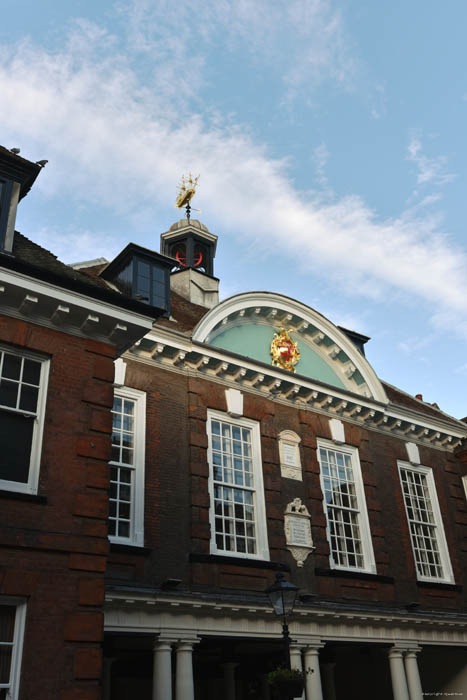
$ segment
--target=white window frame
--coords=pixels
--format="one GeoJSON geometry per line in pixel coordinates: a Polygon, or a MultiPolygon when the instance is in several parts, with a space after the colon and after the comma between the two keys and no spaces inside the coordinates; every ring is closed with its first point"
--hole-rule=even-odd
{"type": "MultiPolygon", "coordinates": [[[[207,419],[209,477],[210,519],[211,539],[210,550],[212,554],[230,557],[256,559],[269,561],[270,557],[268,545],[266,517],[261,449],[261,441],[260,424],[256,421],[242,417],[234,418],[228,414],[209,409],[207,419]],[[218,549],[216,542],[214,500],[214,487],[212,445],[212,434],[211,423],[213,419],[232,425],[249,429],[251,433],[253,477],[254,481],[253,499],[255,510],[256,544],[257,554],[218,549]]],[[[241,488],[236,486],[232,483],[232,488],[241,488]]]]}
{"type": "Polygon", "coordinates": [[[0,683],[0,689],[7,689],[7,700],[18,700],[19,696],[19,692],[23,646],[26,614],[26,603],[20,599],[0,596],[0,605],[16,606],[16,610],[13,640],[13,647],[10,670],[10,678],[7,684],[0,683]]]}
{"type": "Polygon", "coordinates": [[[350,571],[373,574],[377,573],[365,496],[362,477],[361,467],[359,459],[358,449],[354,447],[346,445],[337,445],[333,441],[322,439],[318,439],[317,444],[317,456],[320,467],[320,480],[323,497],[323,507],[326,518],[326,530],[330,551],[329,561],[331,569],[350,571]],[[342,453],[350,456],[351,461],[358,507],[358,524],[360,532],[363,559],[364,563],[364,567],[351,566],[347,566],[340,564],[334,560],[333,553],[331,547],[331,535],[329,523],[328,512],[325,496],[324,476],[323,474],[320,456],[320,448],[326,449],[338,453],[342,453]]]}
{"type": "Polygon", "coordinates": [[[134,465],[129,465],[112,461],[108,462],[110,466],[119,467],[131,469],[132,474],[132,499],[130,509],[130,537],[123,537],[109,534],[109,540],[114,543],[144,547],[144,508],[145,486],[145,454],[146,432],[146,392],[123,386],[116,386],[114,390],[114,397],[135,401],[134,428],[134,465]]]}
{"type": "Polygon", "coordinates": [[[44,424],[46,404],[50,362],[48,358],[29,351],[8,346],[0,343],[0,350],[9,354],[33,360],[41,363],[41,371],[39,385],[37,408],[35,415],[29,412],[2,406],[0,411],[8,411],[17,415],[35,416],[29,419],[34,420],[29,467],[28,482],[24,483],[4,479],[0,479],[0,489],[23,493],[33,494],[37,494],[39,478],[44,424]]]}
{"type": "Polygon", "coordinates": [[[462,477],[462,479],[464,490],[465,496],[467,501],[467,475],[466,475],[462,477]]]}
{"type": "Polygon", "coordinates": [[[421,465],[416,466],[408,462],[402,461],[398,461],[399,478],[402,492],[410,539],[412,549],[417,580],[427,582],[447,583],[450,584],[454,583],[454,577],[449,554],[440,508],[432,469],[428,467],[421,465]],[[436,539],[439,551],[440,561],[444,576],[440,577],[430,576],[419,574],[416,558],[409,517],[403,489],[401,474],[401,469],[425,475],[435,523],[431,524],[435,529],[436,539]]]}

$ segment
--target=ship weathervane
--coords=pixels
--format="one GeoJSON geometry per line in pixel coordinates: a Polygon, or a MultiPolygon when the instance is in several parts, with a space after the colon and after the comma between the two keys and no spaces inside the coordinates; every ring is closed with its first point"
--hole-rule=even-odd
{"type": "Polygon", "coordinates": [[[181,208],[185,207],[187,220],[189,223],[191,208],[190,202],[195,194],[197,185],[198,185],[199,175],[194,178],[190,172],[186,178],[183,174],[175,205],[177,208],[181,208]]]}

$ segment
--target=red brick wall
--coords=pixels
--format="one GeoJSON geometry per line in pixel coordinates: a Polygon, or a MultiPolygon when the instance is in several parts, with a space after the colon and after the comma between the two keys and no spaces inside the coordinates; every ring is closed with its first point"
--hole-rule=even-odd
{"type": "Polygon", "coordinates": [[[51,357],[38,493],[46,498],[46,503],[9,499],[0,494],[0,544],[2,548],[0,567],[0,594],[28,598],[20,696],[21,700],[96,700],[100,697],[101,647],[103,620],[104,575],[107,555],[108,461],[110,456],[111,408],[113,396],[113,349],[106,345],[0,316],[0,341],[19,348],[26,348],[51,357]]]}
{"type": "MultiPolygon", "coordinates": [[[[396,460],[408,460],[404,440],[346,423],[346,443],[358,447],[378,576],[365,578],[345,578],[322,570],[329,569],[329,554],[316,448],[317,437],[330,438],[328,419],[321,415],[270,401],[265,398],[244,392],[244,416],[260,422],[268,534],[271,561],[289,565],[292,578],[304,592],[317,593],[325,597],[400,603],[419,601],[424,606],[450,608],[465,604],[465,594],[448,587],[422,587],[417,585],[413,558],[396,460]],[[310,511],[315,552],[309,556],[303,569],[299,569],[285,546],[284,511],[287,503],[299,496],[310,511]],[[281,478],[277,435],[284,429],[294,430],[301,438],[302,482],[281,478]],[[393,577],[393,582],[378,577],[393,577]]],[[[158,585],[166,578],[181,578],[183,588],[262,590],[274,579],[274,571],[258,567],[246,568],[240,559],[238,565],[202,562],[189,564],[189,554],[208,555],[210,538],[206,421],[208,408],[225,411],[225,387],[210,381],[158,369],[146,364],[129,361],[126,384],[147,391],[148,418],[147,429],[145,545],[153,551],[144,558],[123,554],[110,554],[109,572],[127,567],[126,575],[134,580],[158,585]]],[[[445,451],[420,447],[422,463],[433,468],[456,584],[464,584],[461,559],[465,554],[465,522],[467,511],[460,480],[460,461],[445,451]]]]}

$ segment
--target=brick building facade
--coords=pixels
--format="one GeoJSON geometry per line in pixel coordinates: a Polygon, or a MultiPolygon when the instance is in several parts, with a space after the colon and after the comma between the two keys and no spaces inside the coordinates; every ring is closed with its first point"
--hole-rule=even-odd
{"type": "Polygon", "coordinates": [[[161,256],[131,245],[110,264],[94,261],[68,268],[17,234],[11,255],[2,254],[1,283],[9,296],[3,297],[0,351],[49,364],[49,372],[36,486],[2,489],[0,596],[4,650],[15,609],[16,633],[8,667],[12,698],[195,700],[271,698],[266,673],[284,660],[280,625],[264,593],[280,573],[300,589],[290,622],[292,666],[306,670],[304,699],[422,700],[423,693],[467,693],[466,524],[467,426],[433,406],[380,381],[363,354],[368,338],[336,326],[305,304],[271,292],[250,292],[219,302],[213,268],[217,237],[197,221],[181,220],[162,235],[161,256]],[[158,310],[142,302],[159,299],[167,285],[163,273],[149,268],[166,263],[170,255],[170,300],[158,310]],[[21,295],[11,275],[23,274],[21,295]],[[73,298],[57,302],[57,287],[73,298]],[[271,363],[271,347],[278,350],[276,364],[271,363]],[[54,272],[55,306],[51,304],[54,272]]]}

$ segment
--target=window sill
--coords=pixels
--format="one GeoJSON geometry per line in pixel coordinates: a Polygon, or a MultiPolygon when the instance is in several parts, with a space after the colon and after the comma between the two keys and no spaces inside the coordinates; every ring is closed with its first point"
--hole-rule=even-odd
{"type": "Polygon", "coordinates": [[[46,496],[14,491],[0,489],[0,499],[17,500],[33,503],[42,504],[47,504],[48,501],[46,496]]]}
{"type": "Polygon", "coordinates": [[[110,553],[117,553],[147,556],[151,553],[152,549],[133,544],[125,544],[110,542],[110,553]]]}
{"type": "Polygon", "coordinates": [[[326,576],[338,578],[356,579],[395,584],[395,580],[394,577],[365,572],[349,571],[338,569],[333,569],[319,568],[315,568],[315,576],[326,576]]]}
{"type": "Polygon", "coordinates": [[[189,556],[189,561],[193,563],[205,563],[218,564],[233,565],[241,567],[250,568],[268,569],[270,570],[290,572],[290,565],[257,559],[209,554],[210,555],[191,553],[189,556]]]}
{"type": "Polygon", "coordinates": [[[439,589],[440,590],[455,591],[459,592],[463,590],[463,586],[458,584],[453,584],[444,582],[432,581],[417,581],[416,585],[421,588],[439,589]]]}

